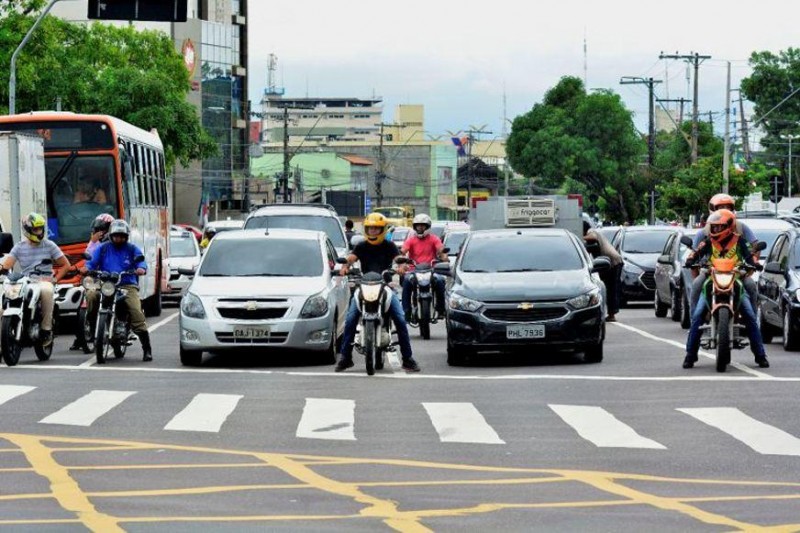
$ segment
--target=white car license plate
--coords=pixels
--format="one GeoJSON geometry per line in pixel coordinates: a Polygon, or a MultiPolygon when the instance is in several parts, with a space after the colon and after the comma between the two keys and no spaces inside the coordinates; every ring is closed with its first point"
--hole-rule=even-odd
{"type": "Polygon", "coordinates": [[[245,339],[261,338],[269,336],[270,328],[268,327],[238,327],[233,329],[233,334],[234,338],[245,339]]]}
{"type": "Polygon", "coordinates": [[[507,339],[539,339],[545,337],[545,324],[532,324],[530,325],[510,325],[506,327],[507,339]]]}

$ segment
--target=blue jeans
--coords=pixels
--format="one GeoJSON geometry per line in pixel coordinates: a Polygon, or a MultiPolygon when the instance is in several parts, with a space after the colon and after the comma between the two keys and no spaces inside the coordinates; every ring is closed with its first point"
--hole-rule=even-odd
{"type": "MultiPolygon", "coordinates": [[[[431,278],[432,280],[432,284],[435,295],[435,300],[436,310],[444,310],[445,294],[445,281],[443,277],[437,274],[433,274],[431,278]]],[[[411,296],[413,291],[414,277],[409,273],[404,276],[402,284],[403,289],[402,296],[402,307],[404,311],[409,311],[411,308],[411,296]]]]}
{"type": "MultiPolygon", "coordinates": [[[[412,357],[412,352],[408,330],[403,311],[399,300],[396,294],[392,290],[392,299],[389,314],[394,324],[397,333],[402,359],[406,360],[412,357]]],[[[353,343],[360,316],[355,298],[352,297],[346,318],[345,327],[341,342],[340,351],[343,360],[352,360],[353,343]]]]}
{"type": "MultiPolygon", "coordinates": [[[[741,299],[739,311],[745,323],[752,353],[757,357],[765,356],[765,350],[755,314],[748,295],[745,291],[741,299]]],[[[708,303],[701,291],[697,299],[691,319],[691,324],[687,340],[686,350],[687,356],[697,357],[701,338],[700,328],[703,323],[705,313],[708,307],[708,303]]]]}

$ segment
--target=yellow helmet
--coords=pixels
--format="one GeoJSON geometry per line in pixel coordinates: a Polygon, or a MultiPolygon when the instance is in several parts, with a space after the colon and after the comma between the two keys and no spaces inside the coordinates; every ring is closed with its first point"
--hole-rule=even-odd
{"type": "Polygon", "coordinates": [[[369,244],[378,245],[382,243],[386,236],[387,221],[385,216],[379,213],[370,213],[365,219],[363,224],[364,228],[364,236],[369,244]],[[381,228],[381,232],[377,235],[370,235],[368,228],[371,227],[377,227],[381,228]]]}
{"type": "Polygon", "coordinates": [[[45,239],[47,235],[46,221],[44,217],[37,213],[32,212],[22,219],[22,230],[24,237],[31,241],[31,242],[38,243],[45,239]]]}

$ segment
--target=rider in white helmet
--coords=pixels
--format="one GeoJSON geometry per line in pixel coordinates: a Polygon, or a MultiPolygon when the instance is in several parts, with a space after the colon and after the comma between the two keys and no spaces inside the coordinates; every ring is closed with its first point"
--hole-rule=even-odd
{"type": "MultiPolygon", "coordinates": [[[[444,262],[448,261],[447,254],[443,252],[444,247],[440,239],[431,232],[432,221],[428,215],[423,213],[415,216],[412,222],[413,231],[405,241],[401,249],[401,254],[406,255],[417,263],[428,263],[433,264],[436,260],[444,262]]],[[[435,295],[436,313],[444,317],[445,307],[445,282],[441,276],[433,275],[433,284],[435,295]]],[[[411,318],[411,294],[413,290],[411,276],[405,276],[403,282],[403,289],[402,304],[407,320],[411,318]]],[[[413,266],[409,266],[407,270],[413,270],[413,266]]]]}

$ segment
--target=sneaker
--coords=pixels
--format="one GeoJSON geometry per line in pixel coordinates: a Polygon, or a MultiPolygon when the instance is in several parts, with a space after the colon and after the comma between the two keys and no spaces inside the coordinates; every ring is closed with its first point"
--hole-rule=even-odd
{"type": "Polygon", "coordinates": [[[75,339],[73,343],[69,348],[70,351],[79,351],[83,350],[83,342],[77,339],[75,339]]]}
{"type": "Polygon", "coordinates": [[[443,309],[439,310],[436,310],[437,320],[441,320],[445,318],[446,313],[447,312],[443,309]]]}
{"type": "Polygon", "coordinates": [[[335,368],[335,372],[341,372],[345,370],[354,366],[352,359],[347,359],[341,358],[337,364],[335,368]]]}
{"type": "Polygon", "coordinates": [[[615,315],[608,315],[606,319],[606,322],[617,322],[615,315]]]}
{"type": "Polygon", "coordinates": [[[40,335],[40,340],[42,347],[46,347],[52,344],[53,340],[53,336],[52,331],[48,330],[41,330],[40,335]]]}
{"type": "Polygon", "coordinates": [[[764,356],[756,357],[755,360],[756,364],[761,368],[769,368],[770,366],[769,362],[765,354],[764,356]]]}
{"type": "Polygon", "coordinates": [[[693,368],[694,364],[698,359],[696,355],[692,356],[687,354],[685,358],[683,363],[683,367],[684,369],[688,369],[693,368]]]}
{"type": "Polygon", "coordinates": [[[143,356],[143,361],[146,362],[151,362],[153,359],[152,354],[148,352],[145,352],[143,356]]]}
{"type": "Polygon", "coordinates": [[[418,372],[421,370],[419,366],[415,360],[411,357],[407,358],[409,359],[404,359],[402,363],[402,367],[405,371],[410,372],[418,372]]]}

